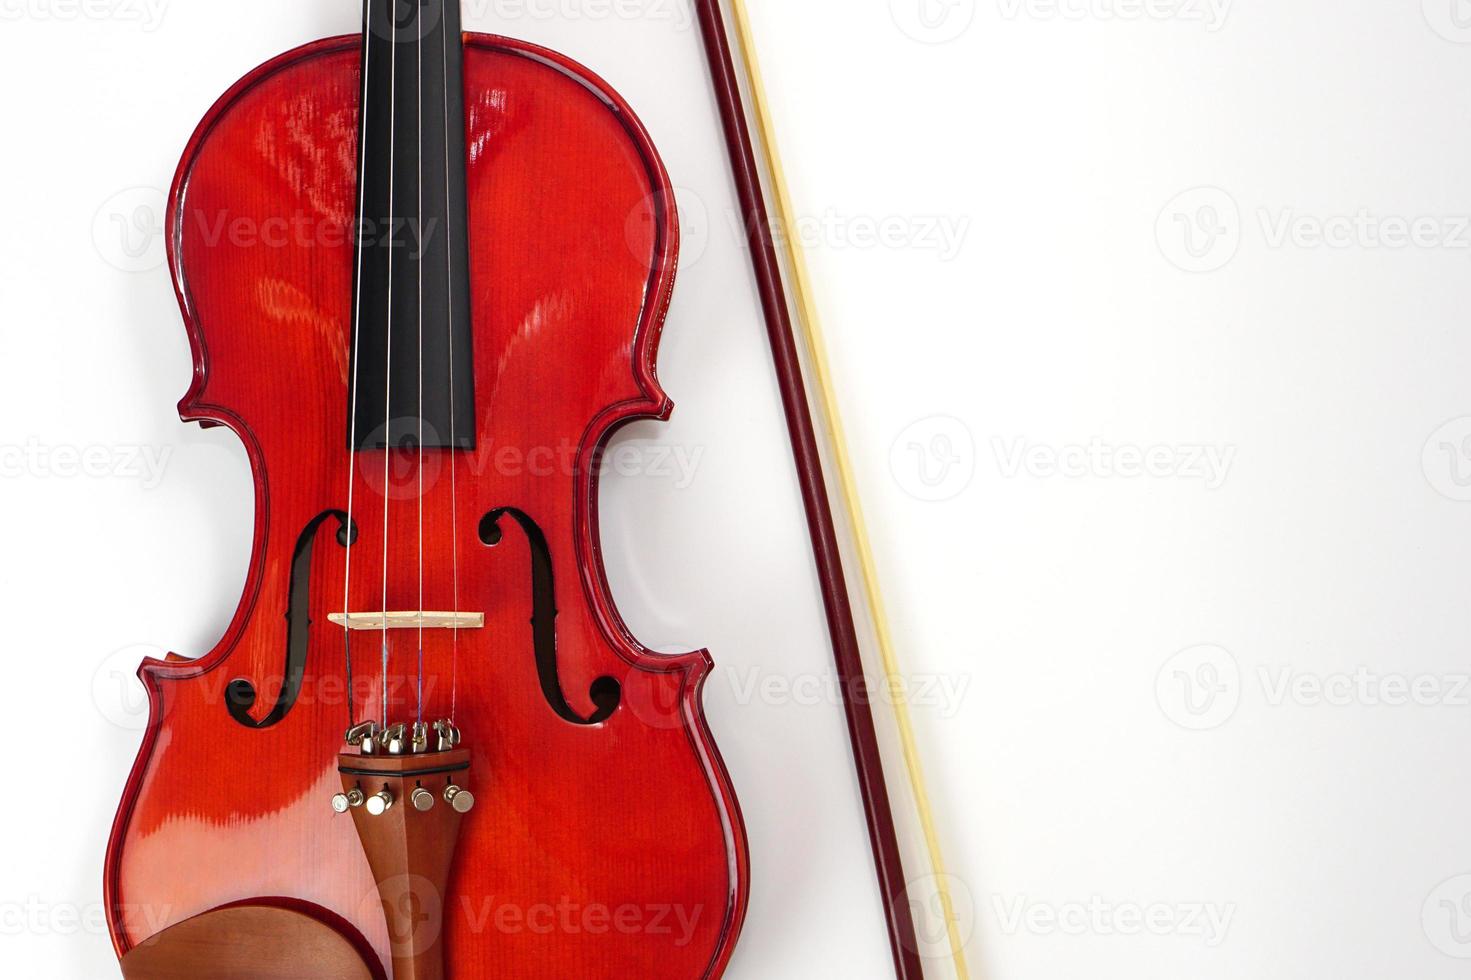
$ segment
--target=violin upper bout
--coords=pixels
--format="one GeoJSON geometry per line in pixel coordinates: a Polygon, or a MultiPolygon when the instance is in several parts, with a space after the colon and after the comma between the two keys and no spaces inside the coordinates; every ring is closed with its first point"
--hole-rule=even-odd
{"type": "MultiPolygon", "coordinates": [[[[599,439],[631,418],[666,418],[673,406],[657,379],[656,353],[678,266],[679,224],[674,191],[652,141],[627,104],[596,76],[555,52],[502,38],[468,35],[465,56],[469,228],[477,385],[538,402],[559,402],[586,417],[559,419],[599,439]],[[541,357],[540,387],[508,377],[508,369],[541,357]]],[[[345,426],[345,396],[351,378],[355,239],[362,234],[402,235],[405,248],[436,229],[379,229],[358,215],[359,38],[343,37],[303,46],[256,69],[221,98],[197,129],[176,172],[166,224],[170,265],[193,352],[194,378],[179,407],[185,420],[228,425],[248,440],[275,422],[345,426]]]]}

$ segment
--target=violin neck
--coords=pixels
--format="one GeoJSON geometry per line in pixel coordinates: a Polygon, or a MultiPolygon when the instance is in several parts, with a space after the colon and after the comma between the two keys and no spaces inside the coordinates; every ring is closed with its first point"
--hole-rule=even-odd
{"type": "Polygon", "coordinates": [[[472,372],[462,33],[458,0],[368,0],[365,10],[363,106],[360,123],[359,199],[350,431],[354,450],[393,448],[474,448],[475,435],[472,372]]]}

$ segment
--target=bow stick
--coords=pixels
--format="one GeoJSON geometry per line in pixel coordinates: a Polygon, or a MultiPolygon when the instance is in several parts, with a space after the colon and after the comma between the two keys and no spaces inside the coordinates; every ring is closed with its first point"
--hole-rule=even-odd
{"type": "MultiPolygon", "coordinates": [[[[719,0],[695,0],[736,184],[803,495],[878,877],[884,901],[890,943],[898,980],[923,980],[923,971],[891,803],[871,709],[857,632],[793,323],[761,180],[761,172],[719,0]]],[[[935,881],[956,976],[968,980],[964,947],[949,886],[901,674],[835,396],[806,261],[797,236],[792,205],[778,151],[744,0],[732,0],[738,47],[752,98],[782,230],[782,239],[806,351],[814,379],[865,586],[865,594],[878,641],[886,683],[892,693],[903,756],[935,881]]]]}

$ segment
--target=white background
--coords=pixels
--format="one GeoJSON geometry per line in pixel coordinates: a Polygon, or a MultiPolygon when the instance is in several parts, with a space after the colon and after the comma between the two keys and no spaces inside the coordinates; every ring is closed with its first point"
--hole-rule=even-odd
{"type": "MultiPolygon", "coordinates": [[[[1463,977],[1471,950],[1471,693],[1466,645],[1471,525],[1471,173],[1471,8],[1461,0],[1353,4],[1316,0],[751,0],[885,578],[976,975],[991,978],[1463,977]]],[[[42,0],[0,0],[0,182],[6,202],[0,248],[0,716],[11,733],[12,797],[0,810],[0,966],[7,976],[89,978],[116,975],[100,914],[101,861],[113,809],[139,740],[141,700],[125,682],[143,654],[206,652],[227,624],[244,579],[251,515],[246,458],[230,435],[178,425],[173,406],[190,379],[188,350],[152,228],[179,151],[212,100],[252,66],[300,42],[357,28],[350,0],[42,0]]],[[[752,916],[730,975],[737,978],[884,978],[889,964],[839,707],[822,693],[829,659],[787,446],[699,44],[683,0],[470,0],[466,27],[524,36],[565,50],[606,76],[643,115],[682,190],[688,247],[660,367],[679,408],[670,426],[642,425],[619,437],[633,471],[606,481],[604,525],[614,590],[634,631],[658,648],[711,647],[721,666],[708,691],[709,715],[743,800],[754,851],[752,916]],[[658,465],[661,447],[694,464],[692,475],[658,465]]]]}

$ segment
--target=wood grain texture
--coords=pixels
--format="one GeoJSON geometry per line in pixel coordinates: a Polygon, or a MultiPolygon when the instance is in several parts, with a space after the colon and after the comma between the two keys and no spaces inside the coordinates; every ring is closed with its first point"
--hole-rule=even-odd
{"type": "Polygon", "coordinates": [[[342,924],[332,925],[314,916],[310,910],[279,906],[245,905],[221,909],[184,921],[130,950],[121,962],[125,980],[384,980],[383,972],[360,938],[343,933],[342,924]]]}
{"type": "MultiPolygon", "coordinates": [[[[748,853],[734,793],[702,714],[699,691],[712,665],[707,652],[667,657],[644,649],[625,627],[610,598],[599,549],[596,503],[599,449],[621,423],[671,412],[653,370],[658,334],[672,289],[678,236],[668,178],[632,111],[599,80],[555,53],[506,39],[467,36],[466,72],[477,451],[428,453],[423,470],[424,597],[419,597],[420,473],[416,463],[368,452],[350,469],[346,433],[360,77],[358,37],[318,42],[263,66],[224,97],[201,125],[178,171],[168,220],[171,263],[195,358],[195,382],[180,405],[184,419],[229,426],[243,441],[255,474],[257,523],[245,594],[223,640],[198,662],[148,661],[141,669],[153,713],[110,840],[105,883],[111,930],[120,955],[162,929],[214,908],[263,896],[288,896],[343,917],[388,961],[389,942],[372,875],[351,824],[330,810],[347,710],[343,631],[326,620],[344,607],[344,550],[325,529],[311,559],[310,652],[299,700],[278,725],[252,730],[230,719],[224,692],[238,678],[257,687],[256,719],[266,715],[283,683],[291,561],[298,535],[321,513],[346,509],[350,480],[357,527],[349,605],[360,610],[399,609],[455,609],[453,554],[458,553],[459,606],[487,613],[484,630],[425,633],[426,717],[455,716],[473,753],[476,808],[466,819],[446,902],[444,941],[453,978],[687,978],[720,976],[728,961],[747,905],[748,853]],[[554,565],[560,683],[572,708],[592,716],[591,684],[606,675],[623,683],[623,705],[602,725],[576,726],[555,715],[541,693],[532,652],[528,541],[509,532],[492,548],[479,540],[480,516],[506,506],[529,513],[546,533],[554,565]]],[[[396,721],[415,712],[416,631],[393,631],[387,679],[379,671],[379,637],[352,641],[357,721],[386,693],[396,721]]]]}

